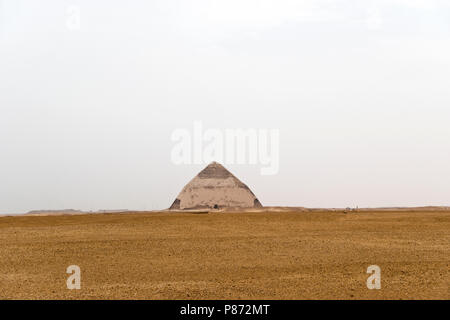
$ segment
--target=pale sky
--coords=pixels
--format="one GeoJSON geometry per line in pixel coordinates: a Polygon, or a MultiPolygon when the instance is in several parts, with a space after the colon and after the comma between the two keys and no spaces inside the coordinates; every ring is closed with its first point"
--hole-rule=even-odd
{"type": "Polygon", "coordinates": [[[168,208],[182,187],[205,165],[176,165],[171,162],[171,133],[178,128],[191,129],[195,120],[210,128],[271,128],[280,130],[280,163],[278,175],[263,176],[258,165],[225,165],[239,178],[249,186],[264,205],[323,207],[353,207],[450,205],[450,2],[445,0],[304,0],[151,1],[71,0],[0,0],[0,213],[20,213],[35,209],[126,209],[147,210],[168,208]],[[78,11],[80,20],[72,20],[78,11]]]}

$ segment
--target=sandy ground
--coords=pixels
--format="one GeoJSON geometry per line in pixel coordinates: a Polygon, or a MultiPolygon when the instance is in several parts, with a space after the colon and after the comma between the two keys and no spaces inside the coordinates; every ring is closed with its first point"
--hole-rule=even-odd
{"type": "Polygon", "coordinates": [[[0,299],[146,299],[450,299],[450,212],[366,212],[293,212],[271,213],[216,213],[204,214],[182,213],[141,213],[56,216],[0,217],[0,299]],[[381,267],[381,290],[368,290],[366,286],[366,268],[373,263],[381,267]],[[66,268],[73,264],[81,266],[81,290],[68,290],[66,286],[66,268]]]}

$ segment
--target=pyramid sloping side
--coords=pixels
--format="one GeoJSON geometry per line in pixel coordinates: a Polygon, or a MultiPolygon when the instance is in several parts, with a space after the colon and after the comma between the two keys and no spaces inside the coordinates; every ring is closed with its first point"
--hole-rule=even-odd
{"type": "Polygon", "coordinates": [[[203,170],[185,186],[173,203],[170,209],[192,209],[215,208],[231,207],[246,208],[262,207],[262,205],[248,187],[221,165],[217,163],[212,163],[203,170]]]}

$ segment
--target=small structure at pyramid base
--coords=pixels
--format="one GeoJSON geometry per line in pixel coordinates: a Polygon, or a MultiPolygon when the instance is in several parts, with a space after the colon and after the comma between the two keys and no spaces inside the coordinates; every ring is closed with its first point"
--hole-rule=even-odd
{"type": "Polygon", "coordinates": [[[220,164],[216,162],[212,162],[187,184],[182,190],[169,209],[173,210],[202,209],[242,208],[262,208],[262,205],[250,189],[220,164]]]}

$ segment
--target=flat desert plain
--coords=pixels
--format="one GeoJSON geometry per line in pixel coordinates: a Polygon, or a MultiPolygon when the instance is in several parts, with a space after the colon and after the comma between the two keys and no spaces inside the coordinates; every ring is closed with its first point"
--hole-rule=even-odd
{"type": "Polygon", "coordinates": [[[384,211],[338,212],[323,211],[305,212],[276,212],[211,213],[206,214],[160,212],[143,213],[0,217],[0,298],[5,299],[450,299],[450,211],[384,211]],[[366,285],[367,269],[371,264],[381,267],[381,290],[369,290],[366,285]],[[81,269],[81,290],[68,290],[66,284],[68,265],[78,265],[81,269]]]}

